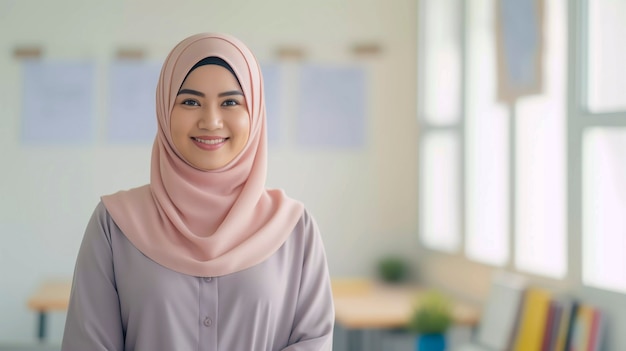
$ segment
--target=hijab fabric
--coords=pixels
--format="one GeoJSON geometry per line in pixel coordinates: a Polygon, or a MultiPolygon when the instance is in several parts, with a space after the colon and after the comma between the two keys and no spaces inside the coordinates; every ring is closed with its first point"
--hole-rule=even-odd
{"type": "Polygon", "coordinates": [[[249,49],[235,37],[219,34],[203,33],[186,38],[171,51],[163,65],[157,87],[156,97],[158,128],[152,151],[150,184],[137,188],[102,197],[103,202],[112,218],[133,245],[150,259],[172,270],[189,275],[206,277],[227,275],[253,266],[265,260],[279,249],[288,237],[303,213],[303,205],[285,195],[282,190],[265,188],[267,160],[266,116],[262,75],[257,60],[249,49]],[[244,93],[250,118],[250,133],[247,144],[238,156],[222,168],[209,171],[200,170],[185,161],[174,145],[170,131],[170,116],[179,89],[188,73],[194,65],[205,58],[214,56],[223,59],[234,71],[244,93]]]}

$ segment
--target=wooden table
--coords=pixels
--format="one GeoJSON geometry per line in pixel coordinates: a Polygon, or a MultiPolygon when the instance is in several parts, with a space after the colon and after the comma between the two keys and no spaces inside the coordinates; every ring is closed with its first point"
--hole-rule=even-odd
{"type": "Polygon", "coordinates": [[[71,280],[49,280],[42,282],[32,296],[31,295],[28,301],[28,307],[32,310],[36,311],[39,315],[37,330],[37,336],[40,342],[44,341],[46,337],[46,321],[48,312],[59,311],[65,311],[68,307],[71,288],[71,280]]]}
{"type": "MultiPolygon", "coordinates": [[[[355,280],[333,280],[333,298],[335,305],[336,321],[349,328],[362,329],[384,329],[405,327],[410,319],[412,311],[419,303],[419,299],[426,291],[423,287],[412,285],[389,285],[359,279],[355,280]]],[[[476,307],[459,301],[453,301],[452,307],[453,311],[453,323],[458,325],[475,326],[479,320],[479,312],[476,307]]]]}
{"type": "MultiPolygon", "coordinates": [[[[348,350],[362,350],[364,346],[362,339],[364,331],[373,330],[386,330],[401,329],[405,327],[409,321],[414,308],[419,304],[419,299],[425,292],[424,287],[413,285],[391,285],[378,283],[365,279],[334,279],[332,283],[335,308],[335,320],[348,334],[347,346],[348,350]]],[[[479,309],[471,305],[457,301],[452,301],[453,323],[458,326],[474,327],[478,324],[480,317],[479,309]]]]}

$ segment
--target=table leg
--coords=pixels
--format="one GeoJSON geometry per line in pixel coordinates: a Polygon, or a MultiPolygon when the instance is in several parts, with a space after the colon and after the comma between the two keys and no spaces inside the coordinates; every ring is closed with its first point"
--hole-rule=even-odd
{"type": "Polygon", "coordinates": [[[363,341],[364,335],[364,331],[359,329],[348,329],[348,350],[351,351],[363,351],[364,344],[363,341]]]}
{"type": "Polygon", "coordinates": [[[41,311],[39,312],[38,331],[38,338],[39,342],[44,342],[46,337],[46,313],[45,311],[41,311]]]}

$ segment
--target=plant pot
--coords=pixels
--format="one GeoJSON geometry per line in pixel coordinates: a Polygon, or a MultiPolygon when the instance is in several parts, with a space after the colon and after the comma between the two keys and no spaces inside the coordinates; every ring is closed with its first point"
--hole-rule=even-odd
{"type": "Polygon", "coordinates": [[[415,351],[446,351],[446,340],[444,334],[421,334],[416,337],[416,344],[415,351]]]}
{"type": "Polygon", "coordinates": [[[378,268],[379,274],[383,281],[387,283],[395,284],[403,282],[407,278],[408,268],[406,262],[400,258],[386,258],[379,262],[378,268]]]}

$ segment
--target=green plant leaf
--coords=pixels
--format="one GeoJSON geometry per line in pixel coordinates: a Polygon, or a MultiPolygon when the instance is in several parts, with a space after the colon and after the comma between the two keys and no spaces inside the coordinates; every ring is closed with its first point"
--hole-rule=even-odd
{"type": "Polygon", "coordinates": [[[430,291],[419,297],[415,309],[407,327],[410,331],[422,334],[438,334],[445,333],[452,322],[452,312],[450,300],[442,294],[436,291],[430,291]]]}

